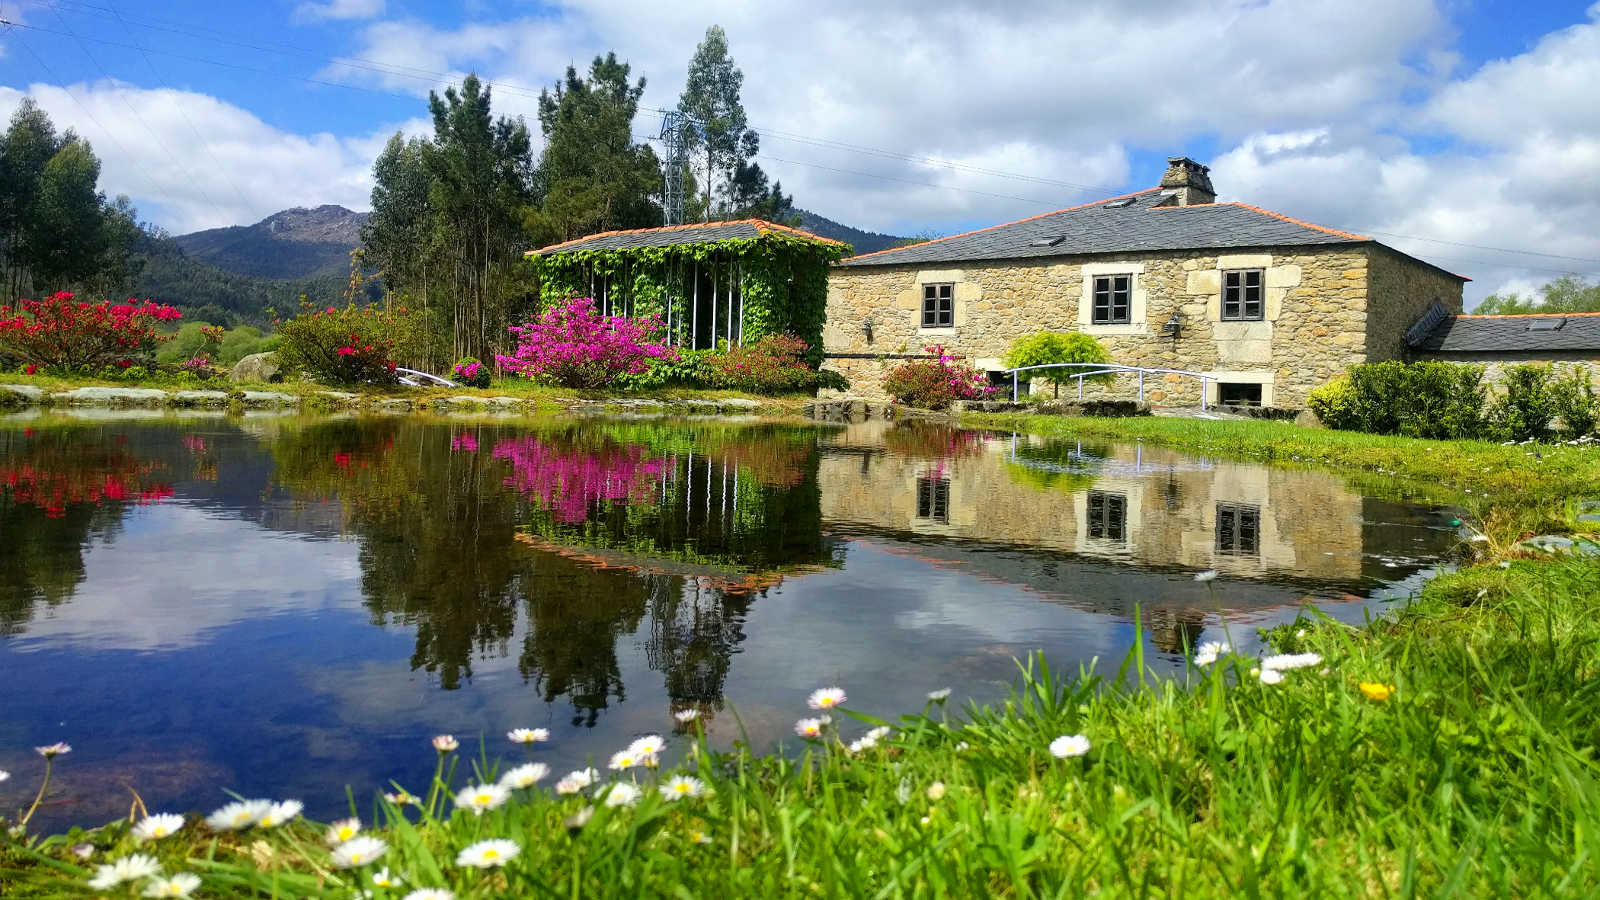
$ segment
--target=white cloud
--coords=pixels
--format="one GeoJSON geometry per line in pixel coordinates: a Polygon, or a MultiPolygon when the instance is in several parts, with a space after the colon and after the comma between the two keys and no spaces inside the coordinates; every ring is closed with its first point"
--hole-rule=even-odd
{"type": "Polygon", "coordinates": [[[309,23],[333,20],[362,20],[375,18],[385,11],[385,0],[325,0],[325,2],[313,2],[309,0],[296,5],[292,19],[298,23],[309,23]]]}
{"type": "MultiPolygon", "coordinates": [[[[90,141],[102,163],[101,188],[111,195],[129,194],[145,216],[176,233],[255,221],[286,207],[336,203],[360,210],[369,205],[371,163],[394,127],[359,136],[297,135],[272,127],[249,112],[205,94],[168,89],[145,89],[112,80],[66,86],[31,84],[25,91],[0,86],[0,114],[8,117],[26,94],[48,112],[58,129],[71,128],[90,141]]],[[[397,125],[411,131],[421,128],[420,120],[397,125]]]]}

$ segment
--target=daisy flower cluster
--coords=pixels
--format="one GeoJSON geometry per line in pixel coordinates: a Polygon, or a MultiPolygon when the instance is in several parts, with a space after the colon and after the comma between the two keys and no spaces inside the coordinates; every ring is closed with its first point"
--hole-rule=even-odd
{"type": "Polygon", "coordinates": [[[266,829],[283,825],[298,816],[304,808],[303,803],[297,800],[272,801],[263,799],[233,801],[218,809],[205,819],[206,824],[215,831],[234,831],[254,827],[266,829]]]}

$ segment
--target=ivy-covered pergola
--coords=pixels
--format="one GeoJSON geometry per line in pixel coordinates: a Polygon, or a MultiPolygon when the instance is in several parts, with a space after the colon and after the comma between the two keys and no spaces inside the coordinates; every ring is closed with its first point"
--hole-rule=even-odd
{"type": "Polygon", "coordinates": [[[542,304],[589,296],[602,314],[661,317],[668,343],[695,350],[743,344],[770,334],[790,333],[807,342],[811,354],[820,360],[829,264],[850,254],[850,245],[756,218],[635,230],[604,232],[526,253],[538,271],[542,304]]]}

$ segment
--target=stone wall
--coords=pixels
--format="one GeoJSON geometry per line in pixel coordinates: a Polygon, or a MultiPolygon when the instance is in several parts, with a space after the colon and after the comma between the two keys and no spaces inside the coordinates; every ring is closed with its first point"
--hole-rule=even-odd
{"type": "Polygon", "coordinates": [[[1371,245],[1369,253],[1369,310],[1366,326],[1366,361],[1377,362],[1405,359],[1409,350],[1404,340],[1405,332],[1437,301],[1453,314],[1463,312],[1463,284],[1460,278],[1381,246],[1371,245]]]}
{"type": "Polygon", "coordinates": [[[1485,366],[1485,381],[1491,385],[1498,384],[1506,367],[1525,363],[1552,364],[1564,375],[1573,365],[1589,370],[1592,385],[1600,392],[1600,352],[1566,352],[1512,353],[1508,352],[1495,354],[1475,353],[1429,353],[1417,355],[1422,359],[1474,364],[1485,366]]]}
{"type": "MultiPolygon", "coordinates": [[[[914,353],[937,343],[986,371],[1001,370],[1004,353],[1016,338],[1044,330],[1078,330],[1096,336],[1119,364],[1209,373],[1229,382],[1261,384],[1265,405],[1301,407],[1309,390],[1368,356],[1368,254],[1388,252],[1364,244],[1322,247],[1270,248],[1250,253],[1177,253],[1125,254],[942,266],[835,267],[830,273],[824,347],[828,353],[914,353]],[[1264,321],[1227,323],[1221,320],[1221,281],[1224,270],[1265,269],[1264,321]],[[1095,274],[1134,274],[1131,324],[1098,326],[1090,323],[1092,281],[1095,274]],[[920,328],[921,285],[954,283],[954,326],[946,328],[920,328]],[[1182,329],[1177,340],[1163,334],[1163,325],[1176,313],[1182,329]],[[873,338],[869,341],[862,324],[871,321],[873,338]]],[[[1434,270],[1397,256],[1380,264],[1390,294],[1404,297],[1380,318],[1383,328],[1403,319],[1396,340],[1416,317],[1408,311],[1412,296],[1432,295],[1434,270]]],[[[832,358],[826,363],[851,381],[853,394],[882,401],[882,382],[899,360],[832,358]]],[[[1161,405],[1197,404],[1201,389],[1199,379],[1171,375],[1146,378],[1146,400],[1161,405]]],[[[1138,391],[1135,377],[1121,375],[1108,385],[1085,385],[1084,397],[1133,397],[1138,391]]],[[[1063,397],[1077,394],[1075,383],[1062,387],[1063,397]]],[[[1034,391],[1050,391],[1049,385],[1036,381],[1034,391]]],[[[1459,310],[1460,288],[1456,282],[1453,300],[1459,310]]],[[[1207,392],[1216,400],[1216,381],[1211,381],[1207,392]]],[[[1377,346],[1388,353],[1387,337],[1377,346]]]]}

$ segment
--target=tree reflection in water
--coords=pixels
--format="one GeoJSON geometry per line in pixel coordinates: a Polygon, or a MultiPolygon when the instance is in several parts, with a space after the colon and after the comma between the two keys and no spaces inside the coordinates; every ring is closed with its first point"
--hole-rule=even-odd
{"type": "Polygon", "coordinates": [[[645,624],[648,664],[663,674],[673,706],[716,709],[749,605],[774,581],[766,572],[833,563],[834,546],[821,532],[814,437],[804,429],[573,424],[531,429],[486,424],[453,429],[410,421],[323,422],[288,431],[272,442],[278,482],[303,502],[336,498],[359,540],[364,600],[376,624],[399,623],[416,629],[412,667],[436,674],[445,690],[461,687],[476,659],[507,655],[524,608],[527,623],[517,661],[520,673],[548,702],[565,696],[574,708],[574,723],[592,725],[609,703],[626,699],[616,643],[645,624]]]}

